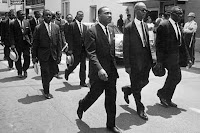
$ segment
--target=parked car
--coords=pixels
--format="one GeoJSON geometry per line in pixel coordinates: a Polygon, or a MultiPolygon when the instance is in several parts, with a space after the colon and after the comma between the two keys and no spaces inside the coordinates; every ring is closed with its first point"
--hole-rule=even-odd
{"type": "Polygon", "coordinates": [[[115,33],[115,55],[116,59],[123,59],[123,33],[119,30],[117,26],[112,24],[109,24],[109,26],[113,28],[115,33]]]}

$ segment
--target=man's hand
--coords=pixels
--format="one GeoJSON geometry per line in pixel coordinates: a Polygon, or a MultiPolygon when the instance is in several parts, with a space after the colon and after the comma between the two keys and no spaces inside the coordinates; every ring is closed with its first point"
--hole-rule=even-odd
{"type": "Polygon", "coordinates": [[[105,70],[103,69],[102,69],[98,71],[98,75],[101,80],[106,81],[108,80],[108,76],[105,70]]]}
{"type": "Polygon", "coordinates": [[[125,70],[130,76],[131,72],[131,68],[129,67],[130,68],[125,68],[125,70]]]}
{"type": "Polygon", "coordinates": [[[38,62],[38,59],[36,58],[32,58],[32,63],[34,64],[38,62]]]}

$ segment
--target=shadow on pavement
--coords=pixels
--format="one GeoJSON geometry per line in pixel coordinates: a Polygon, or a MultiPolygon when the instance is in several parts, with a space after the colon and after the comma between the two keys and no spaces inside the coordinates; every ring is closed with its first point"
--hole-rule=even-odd
{"type": "Polygon", "coordinates": [[[72,86],[72,85],[66,82],[64,82],[62,83],[66,86],[65,87],[59,88],[54,91],[56,91],[67,92],[71,90],[76,90],[81,89],[81,86],[77,85],[72,86]]]}
{"type": "Polygon", "coordinates": [[[160,116],[167,119],[170,118],[172,118],[173,115],[177,115],[181,113],[182,112],[186,112],[187,110],[180,108],[175,108],[171,107],[167,108],[164,107],[160,104],[156,103],[155,105],[151,106],[147,106],[148,111],[147,109],[146,113],[149,115],[154,116],[160,116]]]}
{"type": "Polygon", "coordinates": [[[189,69],[183,68],[181,68],[181,70],[194,73],[196,74],[200,74],[200,68],[194,67],[193,66],[189,69]]]}
{"type": "Polygon", "coordinates": [[[36,102],[38,102],[46,100],[46,98],[42,95],[38,95],[30,96],[27,94],[25,98],[18,99],[18,102],[24,104],[30,104],[36,102]]]}
{"type": "Polygon", "coordinates": [[[31,79],[37,80],[41,80],[41,76],[36,76],[31,79]]]}
{"type": "Polygon", "coordinates": [[[123,130],[128,130],[132,128],[129,128],[133,125],[139,126],[145,124],[146,122],[146,121],[141,119],[138,115],[136,111],[129,107],[127,106],[129,105],[120,105],[120,107],[121,107],[128,112],[122,113],[116,118],[116,124],[119,128],[123,130]]]}
{"type": "Polygon", "coordinates": [[[0,69],[0,73],[1,72],[11,71],[7,68],[3,68],[5,69],[0,69]]]}
{"type": "Polygon", "coordinates": [[[101,127],[103,128],[91,128],[84,122],[82,120],[76,119],[76,123],[78,127],[80,130],[78,133],[110,133],[110,132],[106,130],[108,129],[101,127]]]}
{"type": "Polygon", "coordinates": [[[24,80],[24,78],[19,78],[16,76],[12,77],[6,77],[2,79],[0,79],[0,82],[3,83],[15,81],[22,80],[24,80]]]}

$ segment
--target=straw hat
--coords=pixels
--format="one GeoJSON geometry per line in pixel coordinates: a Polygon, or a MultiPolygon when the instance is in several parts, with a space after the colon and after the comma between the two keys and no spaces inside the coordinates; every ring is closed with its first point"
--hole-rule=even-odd
{"type": "Polygon", "coordinates": [[[10,53],[9,56],[12,60],[16,62],[17,61],[19,57],[17,52],[15,48],[14,49],[10,49],[10,53]]]}
{"type": "Polygon", "coordinates": [[[195,13],[191,12],[188,14],[188,17],[194,17],[195,19],[195,13]]]}
{"type": "Polygon", "coordinates": [[[67,55],[66,58],[66,64],[69,64],[69,66],[72,66],[74,62],[74,58],[73,54],[69,54],[71,55],[67,55]]]}

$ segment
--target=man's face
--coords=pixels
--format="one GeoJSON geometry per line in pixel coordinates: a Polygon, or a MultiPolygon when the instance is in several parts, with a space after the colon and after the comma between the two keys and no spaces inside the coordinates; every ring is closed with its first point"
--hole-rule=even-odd
{"type": "Polygon", "coordinates": [[[61,17],[61,13],[59,12],[57,12],[56,15],[57,18],[60,18],[61,17]]]}
{"type": "Polygon", "coordinates": [[[136,16],[138,20],[143,20],[145,18],[147,11],[146,5],[142,5],[144,4],[140,5],[136,11],[136,16]]]}
{"type": "Polygon", "coordinates": [[[11,20],[15,18],[15,16],[14,12],[10,12],[9,17],[11,20]]]}
{"type": "Polygon", "coordinates": [[[49,11],[45,11],[43,15],[44,20],[46,23],[50,23],[50,22],[52,18],[52,13],[49,11]]]}
{"type": "Polygon", "coordinates": [[[174,10],[171,14],[172,19],[176,22],[180,22],[181,18],[183,17],[183,13],[182,9],[178,8],[176,10],[175,8],[175,12],[174,10]]]}
{"type": "Polygon", "coordinates": [[[188,21],[192,21],[194,18],[195,17],[189,16],[188,19],[188,21]]]}
{"type": "Polygon", "coordinates": [[[20,20],[23,20],[25,16],[24,12],[22,11],[21,11],[17,14],[17,18],[20,20]]]}
{"type": "Polygon", "coordinates": [[[66,18],[68,23],[71,23],[73,21],[73,17],[70,15],[68,15],[67,18],[66,18]]]}
{"type": "Polygon", "coordinates": [[[36,12],[35,17],[36,18],[40,18],[41,15],[40,12],[36,12]]]}
{"type": "Polygon", "coordinates": [[[85,15],[81,12],[78,12],[76,18],[79,22],[81,22],[84,16],[85,15]]]}
{"type": "Polygon", "coordinates": [[[101,13],[100,13],[98,17],[99,17],[99,19],[100,23],[101,23],[106,26],[110,23],[111,23],[112,19],[112,14],[110,9],[108,8],[103,8],[101,13]]]}

